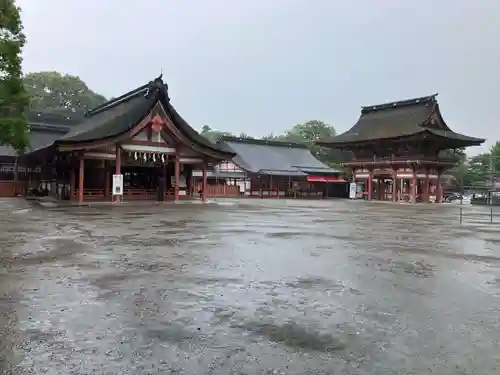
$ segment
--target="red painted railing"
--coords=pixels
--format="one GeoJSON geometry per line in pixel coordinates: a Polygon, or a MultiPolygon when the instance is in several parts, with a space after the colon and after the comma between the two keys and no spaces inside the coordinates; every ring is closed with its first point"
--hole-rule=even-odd
{"type": "MultiPolygon", "coordinates": [[[[207,197],[235,197],[240,196],[239,186],[233,185],[225,185],[219,184],[221,185],[207,185],[207,197]]],[[[195,195],[199,195],[198,193],[202,188],[202,184],[198,182],[195,186],[195,195]]]]}
{"type": "Polygon", "coordinates": [[[123,198],[125,201],[128,200],[155,200],[157,199],[158,193],[156,189],[124,189],[124,193],[123,198]]]}
{"type": "MultiPolygon", "coordinates": [[[[83,197],[84,201],[103,201],[105,196],[104,193],[104,189],[84,189],[83,193],[83,197]]],[[[74,200],[77,200],[79,195],[78,193],[78,189],[76,189],[74,195],[74,200]]]]}

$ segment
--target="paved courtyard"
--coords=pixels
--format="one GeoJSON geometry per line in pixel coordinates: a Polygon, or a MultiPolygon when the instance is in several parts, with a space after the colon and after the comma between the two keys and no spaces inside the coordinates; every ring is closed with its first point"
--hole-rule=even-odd
{"type": "Polygon", "coordinates": [[[454,374],[492,375],[500,371],[500,216],[490,225],[488,210],[463,206],[464,224],[459,224],[459,206],[394,204],[341,201],[247,200],[220,200],[206,204],[180,204],[45,208],[33,206],[22,200],[0,200],[0,346],[0,374],[94,374],[454,374]]]}

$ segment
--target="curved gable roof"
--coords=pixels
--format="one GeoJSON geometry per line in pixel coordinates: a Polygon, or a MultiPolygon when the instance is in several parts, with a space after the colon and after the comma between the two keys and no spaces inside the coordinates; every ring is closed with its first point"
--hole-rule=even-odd
{"type": "Polygon", "coordinates": [[[233,153],[225,151],[202,136],[189,125],[178,113],[171,104],[168,94],[168,85],[163,82],[161,76],[147,84],[135,89],[96,108],[87,113],[83,121],[78,125],[72,128],[70,132],[57,140],[55,144],[73,144],[84,143],[113,138],[121,135],[129,131],[141,122],[151,111],[157,103],[161,104],[170,120],[179,131],[193,143],[216,152],[222,157],[229,158],[234,157],[233,153]]]}
{"type": "Polygon", "coordinates": [[[464,145],[479,145],[486,140],[467,136],[452,131],[446,124],[442,118],[436,98],[437,94],[434,95],[378,105],[362,107],[361,114],[358,120],[351,129],[335,137],[330,140],[317,143],[326,146],[345,145],[378,140],[400,138],[426,132],[430,134],[450,140],[464,143],[464,145]]]}

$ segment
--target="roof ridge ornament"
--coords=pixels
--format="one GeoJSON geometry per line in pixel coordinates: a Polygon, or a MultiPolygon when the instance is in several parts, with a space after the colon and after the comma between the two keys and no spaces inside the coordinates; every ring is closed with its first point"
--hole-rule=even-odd
{"type": "Polygon", "coordinates": [[[421,97],[417,97],[398,101],[387,102],[383,104],[370,105],[366,106],[362,106],[362,113],[366,113],[368,112],[387,109],[392,108],[408,106],[422,104],[431,102],[436,100],[437,93],[430,95],[421,97]]]}

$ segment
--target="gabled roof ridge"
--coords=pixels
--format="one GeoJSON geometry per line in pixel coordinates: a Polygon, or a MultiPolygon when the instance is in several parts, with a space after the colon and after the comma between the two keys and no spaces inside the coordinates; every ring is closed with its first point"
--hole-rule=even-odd
{"type": "Polygon", "coordinates": [[[25,116],[29,124],[37,122],[42,123],[42,122],[51,123],[60,123],[64,125],[75,124],[81,122],[84,116],[78,115],[72,116],[67,113],[47,110],[39,110],[29,109],[25,112],[25,116]]]}
{"type": "Polygon", "coordinates": [[[52,124],[39,123],[29,122],[28,124],[30,130],[34,130],[49,131],[64,133],[66,134],[71,128],[71,126],[64,125],[52,124]]]}
{"type": "Polygon", "coordinates": [[[162,80],[162,74],[160,76],[151,81],[124,94],[110,100],[97,107],[92,109],[85,114],[85,117],[90,117],[105,110],[112,108],[129,100],[136,97],[140,94],[148,95],[151,87],[155,86],[160,87],[165,86],[162,80]]]}
{"type": "Polygon", "coordinates": [[[308,145],[305,143],[301,143],[284,141],[270,140],[250,138],[244,138],[232,136],[222,136],[219,141],[224,142],[229,142],[242,143],[266,146],[286,147],[291,148],[308,148],[308,145]]]}
{"type": "Polygon", "coordinates": [[[436,94],[426,96],[396,101],[381,104],[366,106],[361,106],[362,110],[361,113],[364,114],[377,111],[389,109],[398,108],[415,105],[432,102],[436,102],[436,97],[439,93],[434,93],[436,94]]]}

